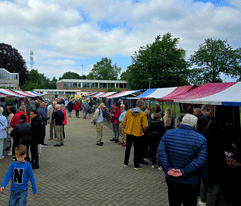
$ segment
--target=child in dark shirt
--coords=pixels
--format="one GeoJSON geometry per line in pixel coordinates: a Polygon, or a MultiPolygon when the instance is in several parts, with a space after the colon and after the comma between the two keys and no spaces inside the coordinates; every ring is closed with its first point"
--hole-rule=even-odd
{"type": "Polygon", "coordinates": [[[12,163],[9,167],[9,168],[5,176],[1,185],[0,192],[1,194],[3,191],[11,178],[11,191],[10,195],[9,206],[20,205],[27,205],[28,183],[30,179],[32,185],[33,195],[36,199],[37,195],[37,190],[33,172],[31,164],[27,161],[25,161],[25,157],[27,156],[27,150],[26,146],[22,145],[18,145],[15,150],[15,154],[17,161],[12,163]]]}

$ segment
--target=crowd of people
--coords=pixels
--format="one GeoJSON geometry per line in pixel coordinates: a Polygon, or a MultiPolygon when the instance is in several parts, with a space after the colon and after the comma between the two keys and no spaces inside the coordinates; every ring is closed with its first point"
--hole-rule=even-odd
{"type": "MultiPolygon", "coordinates": [[[[142,169],[142,164],[149,164],[147,160],[151,161],[151,168],[165,171],[168,190],[169,205],[174,206],[183,204],[192,205],[197,205],[197,197],[200,191],[201,198],[199,205],[203,206],[206,205],[207,193],[207,189],[210,184],[213,188],[213,205],[219,205],[220,190],[226,166],[224,131],[221,127],[220,121],[217,117],[211,116],[205,116],[200,108],[194,108],[192,112],[180,115],[175,119],[173,118],[171,108],[167,108],[163,114],[160,107],[157,103],[154,111],[141,100],[137,100],[136,107],[126,111],[126,106],[121,102],[116,103],[112,102],[109,114],[109,121],[113,130],[113,138],[109,139],[125,148],[124,161],[124,167],[128,167],[132,144],[134,144],[134,170],[142,169]],[[218,175],[215,171],[215,168],[219,168],[218,175]]],[[[96,126],[97,137],[96,146],[103,146],[104,142],[102,142],[103,132],[104,111],[106,111],[106,107],[104,103],[89,101],[84,100],[80,102],[74,99],[65,100],[61,99],[49,100],[47,104],[39,99],[28,101],[22,101],[17,111],[12,105],[7,104],[4,109],[0,106],[0,159],[4,159],[3,152],[3,141],[8,137],[11,141],[11,146],[8,154],[13,156],[13,160],[20,162],[17,154],[15,153],[20,144],[26,147],[26,153],[20,155],[26,155],[25,160],[31,163],[33,169],[39,169],[39,158],[41,147],[46,147],[45,139],[46,133],[46,125],[50,124],[50,136],[49,140],[56,140],[54,147],[59,147],[64,146],[65,136],[64,125],[67,125],[67,113],[70,118],[73,110],[75,111],[76,118],[79,118],[79,113],[82,108],[83,114],[83,118],[86,119],[87,114],[91,113],[94,105],[95,110],[90,122],[96,126]]]]}
{"type": "MultiPolygon", "coordinates": [[[[159,104],[156,104],[154,111],[141,100],[137,100],[136,107],[126,111],[123,103],[118,104],[112,103],[109,118],[113,132],[113,136],[110,140],[125,147],[124,163],[124,167],[128,167],[131,148],[134,143],[134,170],[142,169],[142,164],[149,164],[143,159],[148,158],[151,162],[151,168],[157,168],[165,172],[168,191],[169,204],[174,206],[183,204],[186,205],[197,205],[197,198],[200,193],[201,198],[198,203],[201,206],[206,206],[208,185],[212,187],[212,205],[219,206],[220,193],[227,166],[225,151],[228,145],[225,137],[231,130],[224,130],[221,126],[220,120],[211,113],[208,115],[200,108],[195,108],[187,113],[180,114],[175,120],[172,116],[171,108],[166,108],[165,113],[162,113],[159,104]],[[218,167],[218,174],[216,171],[218,167]]],[[[103,122],[103,118],[102,114],[106,107],[102,102],[93,116],[92,123],[96,125],[97,135],[97,141],[96,145],[101,146],[104,144],[101,140],[103,134],[103,130],[101,125],[103,122]]]]}
{"type": "Polygon", "coordinates": [[[40,99],[32,100],[26,98],[21,101],[15,101],[14,105],[7,103],[4,108],[0,106],[0,159],[3,159],[4,143],[5,139],[10,140],[10,147],[8,149],[8,155],[12,155],[12,160],[15,160],[10,166],[2,182],[0,189],[0,193],[2,193],[9,181],[12,179],[11,184],[11,192],[9,202],[9,206],[20,205],[27,205],[28,182],[31,181],[34,198],[37,197],[37,189],[32,169],[39,169],[39,159],[42,147],[46,147],[45,139],[46,133],[46,125],[50,124],[50,136],[49,140],[56,140],[54,147],[59,147],[64,146],[65,134],[64,129],[64,125],[67,125],[67,112],[70,118],[73,108],[76,113],[76,117],[79,118],[79,112],[82,106],[85,114],[84,118],[86,118],[87,110],[90,114],[93,106],[92,101],[87,102],[84,100],[81,104],[73,98],[69,99],[57,99],[45,102],[40,99]]]}

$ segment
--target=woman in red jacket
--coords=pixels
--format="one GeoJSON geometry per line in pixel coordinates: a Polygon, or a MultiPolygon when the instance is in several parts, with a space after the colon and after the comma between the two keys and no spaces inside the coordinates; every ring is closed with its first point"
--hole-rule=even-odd
{"type": "Polygon", "coordinates": [[[77,101],[74,106],[74,110],[76,111],[76,119],[78,117],[79,119],[79,113],[81,106],[79,102],[77,101]]]}
{"type": "Polygon", "coordinates": [[[64,126],[67,125],[67,114],[65,110],[65,105],[63,104],[61,104],[61,110],[64,114],[63,128],[63,137],[65,142],[65,135],[64,126]]]}
{"type": "Polygon", "coordinates": [[[113,128],[114,136],[110,141],[115,141],[115,143],[118,143],[119,141],[119,117],[121,113],[121,109],[120,111],[119,107],[115,106],[117,105],[113,103],[111,106],[112,108],[110,115],[110,120],[109,120],[111,123],[113,128]]]}

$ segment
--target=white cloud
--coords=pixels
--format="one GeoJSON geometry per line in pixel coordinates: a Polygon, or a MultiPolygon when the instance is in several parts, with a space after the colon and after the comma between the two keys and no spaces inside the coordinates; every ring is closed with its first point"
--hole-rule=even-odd
{"type": "Polygon", "coordinates": [[[66,59],[62,60],[61,60],[47,59],[49,60],[46,60],[45,59],[44,64],[58,66],[71,65],[75,65],[78,64],[74,61],[66,59]]]}
{"type": "MultiPolygon", "coordinates": [[[[230,0],[230,3],[236,7],[216,7],[211,3],[206,3],[194,2],[190,0],[146,0],[135,3],[131,0],[67,0],[16,0],[14,1],[0,1],[0,20],[1,24],[0,37],[1,41],[11,45],[19,50],[25,60],[29,61],[29,54],[30,50],[34,50],[34,60],[39,69],[47,75],[52,76],[57,70],[66,72],[68,68],[74,70],[79,66],[77,60],[98,56],[103,57],[110,57],[118,55],[130,56],[142,46],[152,43],[157,35],[162,35],[170,31],[174,37],[180,37],[180,42],[179,46],[186,50],[188,56],[198,49],[198,44],[203,43],[206,38],[214,38],[227,39],[230,44],[234,47],[240,47],[241,21],[241,8],[239,0],[230,0]],[[110,28],[105,31],[105,26],[110,28]]],[[[91,67],[95,62],[87,62],[91,67]]]]}

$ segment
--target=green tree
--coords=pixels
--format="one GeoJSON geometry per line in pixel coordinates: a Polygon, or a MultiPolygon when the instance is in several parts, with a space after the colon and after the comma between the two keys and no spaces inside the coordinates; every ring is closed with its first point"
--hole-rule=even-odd
{"type": "Polygon", "coordinates": [[[95,78],[94,74],[92,73],[94,72],[90,72],[87,76],[86,78],[89,80],[94,80],[95,78]]]}
{"type": "Polygon", "coordinates": [[[26,62],[18,51],[18,50],[14,48],[10,45],[2,43],[0,43],[0,68],[4,68],[8,71],[12,73],[19,73],[19,82],[20,86],[22,85],[28,80],[29,76],[29,72],[27,71],[26,62]]]}
{"type": "Polygon", "coordinates": [[[108,87],[108,90],[107,88],[105,92],[120,92],[120,88],[108,87]]]}
{"type": "Polygon", "coordinates": [[[128,81],[129,79],[130,74],[130,70],[127,70],[121,74],[120,77],[121,80],[128,81]]]}
{"type": "Polygon", "coordinates": [[[204,43],[200,44],[197,52],[196,50],[192,56],[191,54],[190,61],[194,67],[193,76],[193,82],[197,81],[201,83],[218,82],[222,82],[220,75],[224,74],[231,77],[235,77],[240,74],[241,74],[241,70],[240,61],[241,60],[240,49],[235,50],[228,44],[227,40],[221,40],[219,39],[217,40],[210,38],[205,39],[204,43]]]}
{"type": "Polygon", "coordinates": [[[74,72],[69,72],[71,71],[65,73],[61,76],[63,77],[59,77],[59,80],[64,79],[82,79],[82,77],[78,74],[74,72]]]}
{"type": "Polygon", "coordinates": [[[57,81],[56,77],[53,77],[51,81],[50,82],[49,89],[56,89],[58,79],[57,81]]]}
{"type": "Polygon", "coordinates": [[[154,43],[144,46],[140,47],[139,51],[134,53],[132,57],[132,63],[127,69],[127,71],[122,74],[121,78],[128,81],[129,86],[133,89],[149,88],[149,82],[148,78],[152,78],[151,83],[151,88],[156,88],[176,86],[187,85],[188,83],[187,79],[191,71],[188,68],[188,63],[184,60],[185,54],[185,49],[177,48],[178,38],[172,38],[171,33],[167,33],[161,37],[160,35],[157,36],[154,43]]]}
{"type": "Polygon", "coordinates": [[[29,75],[29,79],[30,80],[26,81],[25,82],[21,87],[22,90],[29,91],[35,89],[42,89],[42,81],[41,76],[38,71],[39,70],[34,70],[34,69],[30,71],[29,75]]]}
{"type": "Polygon", "coordinates": [[[38,72],[38,70],[34,70],[34,69],[30,71],[29,76],[29,80],[25,82],[25,84],[21,86],[21,89],[27,91],[35,89],[56,89],[56,85],[58,80],[54,77],[50,80],[51,79],[38,72]]]}
{"type": "Polygon", "coordinates": [[[87,79],[91,79],[102,80],[117,80],[118,76],[119,75],[121,71],[121,67],[118,67],[116,64],[112,65],[112,60],[105,57],[106,58],[102,58],[101,61],[100,61],[95,64],[94,64],[93,68],[87,77],[87,79]]]}

